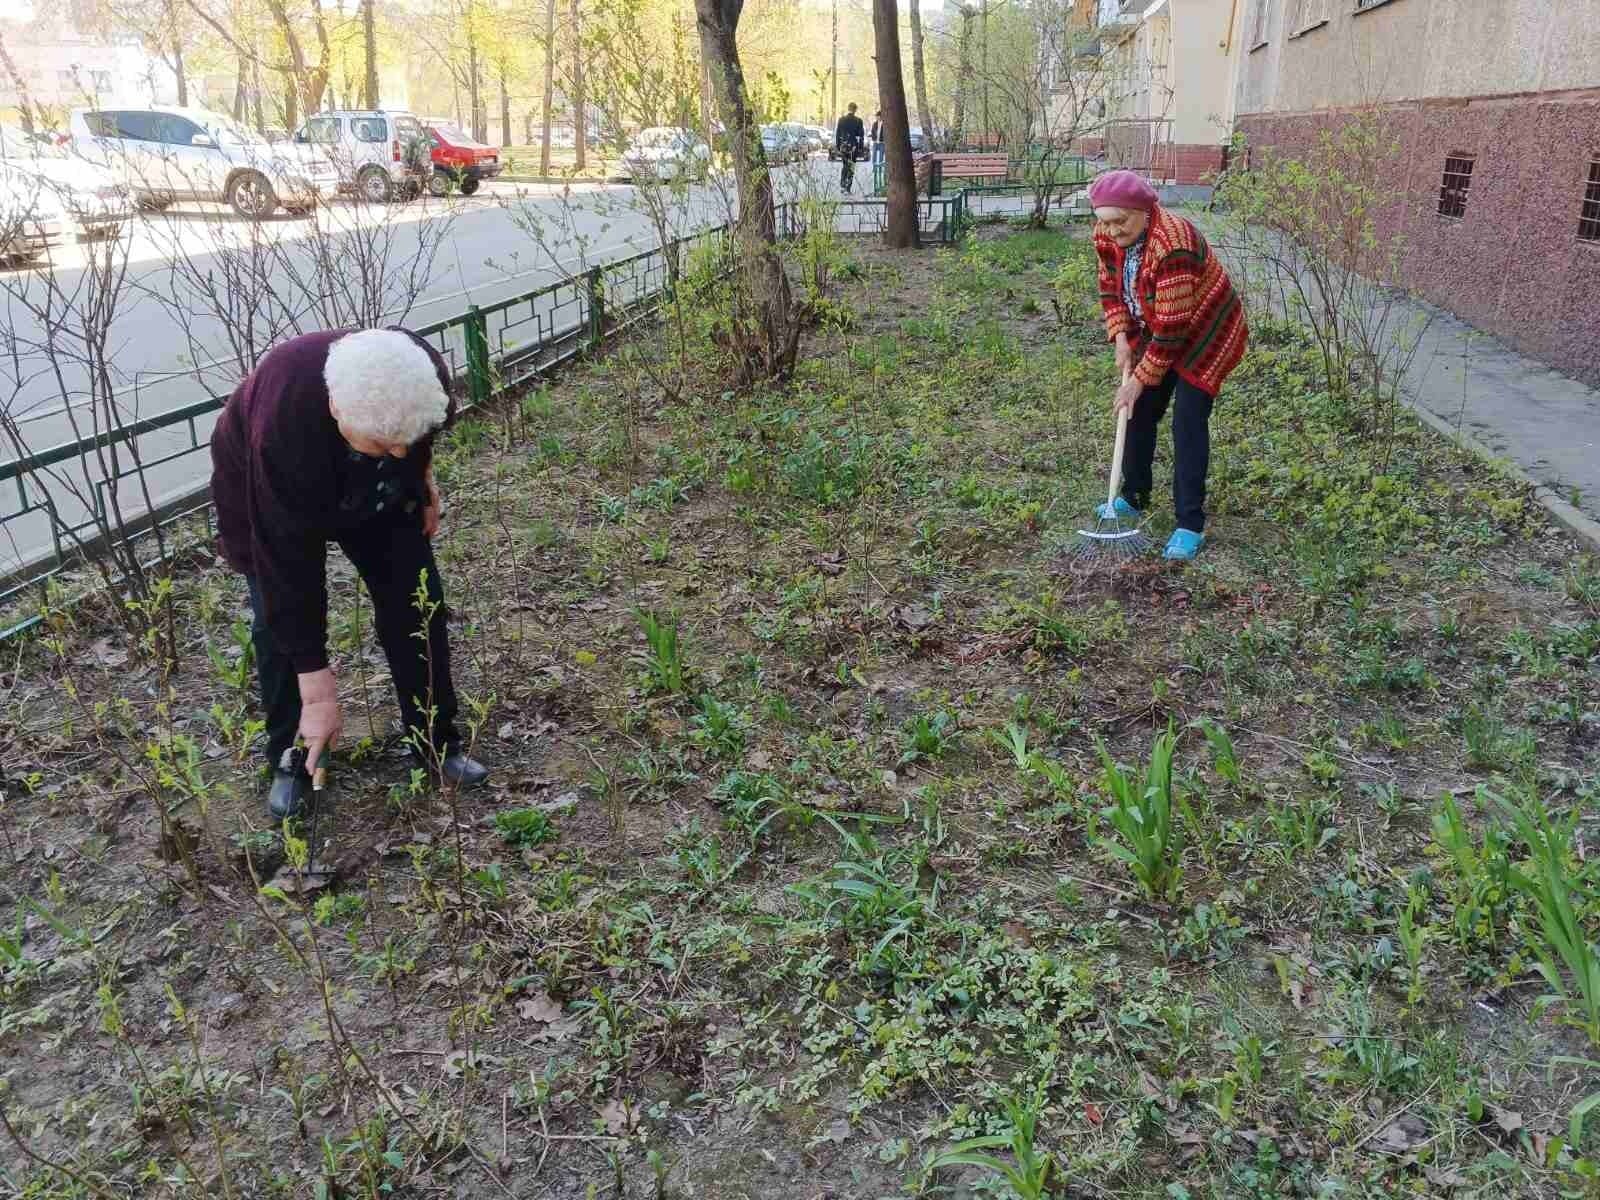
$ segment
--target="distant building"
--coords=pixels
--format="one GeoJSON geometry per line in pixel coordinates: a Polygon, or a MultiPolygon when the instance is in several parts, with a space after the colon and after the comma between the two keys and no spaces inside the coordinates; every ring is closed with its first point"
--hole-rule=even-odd
{"type": "Polygon", "coordinates": [[[1098,143],[1085,146],[1089,151],[1103,150],[1110,165],[1135,168],[1162,182],[1190,185],[1205,183],[1222,168],[1232,119],[1233,23],[1235,0],[1097,0],[1098,39],[1106,124],[1098,143]]]}
{"type": "Polygon", "coordinates": [[[1237,128],[1258,148],[1301,148],[1363,108],[1375,109],[1401,145],[1385,184],[1397,198],[1386,234],[1404,229],[1409,247],[1403,269],[1407,282],[1426,297],[1476,326],[1590,383],[1600,383],[1600,4],[1586,0],[1240,0],[1247,23],[1237,81],[1237,128]]]}
{"type": "MultiPolygon", "coordinates": [[[[39,22],[3,25],[10,55],[36,108],[42,109],[46,123],[65,129],[65,117],[72,108],[95,104],[170,104],[176,102],[176,83],[171,71],[137,45],[113,44],[77,32],[68,25],[39,22]]],[[[15,121],[22,101],[21,90],[8,74],[0,70],[0,113],[15,121]]]]}

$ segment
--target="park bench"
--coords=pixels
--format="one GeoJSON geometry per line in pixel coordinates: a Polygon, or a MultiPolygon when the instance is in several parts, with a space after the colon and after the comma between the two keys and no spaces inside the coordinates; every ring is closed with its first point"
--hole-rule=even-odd
{"type": "Polygon", "coordinates": [[[944,179],[955,178],[1005,182],[1009,173],[1009,159],[1006,153],[936,153],[927,156],[930,161],[941,162],[944,179]]]}
{"type": "Polygon", "coordinates": [[[983,182],[1005,183],[1009,174],[1009,159],[1005,153],[952,153],[940,152],[921,155],[916,159],[916,181],[919,194],[928,194],[933,164],[937,161],[941,166],[941,176],[943,180],[958,179],[983,182]]]}

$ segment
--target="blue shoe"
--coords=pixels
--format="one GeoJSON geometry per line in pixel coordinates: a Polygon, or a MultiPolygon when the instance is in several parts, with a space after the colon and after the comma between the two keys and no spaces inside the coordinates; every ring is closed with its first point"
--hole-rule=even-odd
{"type": "Polygon", "coordinates": [[[1142,516],[1142,512],[1119,495],[1112,504],[1101,504],[1095,511],[1098,519],[1105,520],[1116,518],[1127,520],[1138,521],[1142,516]]]}
{"type": "Polygon", "coordinates": [[[1170,560],[1189,561],[1196,558],[1205,541],[1204,534],[1180,528],[1174,531],[1163,552],[1163,558],[1170,560]]]}

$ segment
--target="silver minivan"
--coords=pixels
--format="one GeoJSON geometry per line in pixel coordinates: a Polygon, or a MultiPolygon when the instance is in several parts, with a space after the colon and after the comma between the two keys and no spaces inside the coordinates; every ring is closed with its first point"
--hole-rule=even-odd
{"type": "Polygon", "coordinates": [[[295,144],[330,158],[338,175],[338,189],[372,203],[384,203],[399,196],[406,199],[418,194],[432,173],[431,142],[419,119],[408,112],[368,110],[341,110],[309,116],[292,138],[295,144]]]}
{"type": "Polygon", "coordinates": [[[335,190],[338,181],[330,160],[303,147],[273,145],[223,114],[197,109],[167,107],[139,109],[74,109],[71,118],[73,151],[123,181],[141,207],[159,210],[178,200],[224,201],[241,216],[255,220],[267,218],[281,206],[291,212],[308,210],[335,190]]]}

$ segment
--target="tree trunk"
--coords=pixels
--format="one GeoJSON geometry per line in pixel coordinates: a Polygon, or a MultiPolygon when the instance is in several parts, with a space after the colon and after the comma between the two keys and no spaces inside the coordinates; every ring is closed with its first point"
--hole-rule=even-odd
{"type": "Polygon", "coordinates": [[[365,73],[362,102],[364,107],[370,109],[377,109],[380,103],[375,14],[375,0],[365,0],[363,7],[363,24],[365,59],[365,73]]]}
{"type": "Polygon", "coordinates": [[[232,117],[236,122],[243,123],[247,118],[247,110],[249,94],[248,84],[250,65],[242,53],[237,56],[237,71],[235,93],[232,108],[232,117]]]}
{"type": "Polygon", "coordinates": [[[773,186],[753,112],[749,106],[736,37],[743,0],[695,0],[702,54],[712,73],[728,147],[731,152],[739,199],[736,265],[756,311],[760,344],[749,346],[739,369],[746,383],[758,377],[786,379],[794,369],[801,327],[793,311],[789,284],[778,252],[773,186]]]}
{"type": "Polygon", "coordinates": [[[545,53],[543,88],[540,170],[541,175],[548,177],[550,173],[552,118],[552,110],[554,94],[555,46],[555,26],[556,0],[546,0],[544,49],[545,53]]]}
{"type": "Polygon", "coordinates": [[[483,118],[484,111],[480,62],[474,6],[469,0],[467,19],[468,79],[468,100],[470,115],[469,126],[473,139],[481,143],[487,140],[486,122],[483,118]]]}
{"type": "MultiPolygon", "coordinates": [[[[250,68],[251,72],[251,93],[255,126],[258,133],[264,135],[266,126],[259,66],[258,60],[252,56],[250,68]]],[[[292,124],[288,131],[293,132],[292,124]]]]}
{"type": "Polygon", "coordinates": [[[913,74],[919,124],[923,134],[924,145],[930,149],[935,148],[934,131],[929,108],[924,57],[923,28],[920,13],[920,0],[908,0],[908,10],[912,47],[913,74]]]}
{"type": "Polygon", "coordinates": [[[971,88],[972,70],[971,51],[973,12],[964,5],[960,8],[961,24],[958,40],[958,65],[952,125],[952,136],[955,140],[954,148],[959,148],[965,136],[966,102],[971,88]]]}
{"type": "Polygon", "coordinates": [[[700,78],[700,105],[702,130],[707,143],[715,151],[717,147],[712,118],[712,91],[710,65],[702,50],[700,78]]]}
{"type": "Polygon", "coordinates": [[[909,135],[909,123],[898,35],[897,0],[873,0],[876,62],[887,177],[887,196],[884,240],[886,247],[893,249],[915,248],[920,244],[915,171],[909,135]]]}
{"type": "Polygon", "coordinates": [[[167,0],[167,30],[170,40],[173,70],[175,75],[177,103],[179,107],[186,107],[188,103],[188,94],[183,53],[183,42],[178,28],[176,0],[167,0]]]}
{"type": "Polygon", "coordinates": [[[285,75],[284,98],[285,127],[291,134],[296,130],[299,123],[298,104],[299,93],[297,80],[293,76],[285,75]]]}
{"type": "Polygon", "coordinates": [[[511,105],[508,87],[506,64],[502,62],[498,69],[500,100],[501,134],[500,145],[509,146],[514,144],[511,113],[511,105]]]}
{"type": "Polygon", "coordinates": [[[10,79],[18,95],[20,120],[23,131],[31,136],[35,131],[32,101],[24,78],[17,69],[4,43],[3,36],[0,36],[0,65],[10,79]]]}
{"type": "Polygon", "coordinates": [[[581,27],[580,0],[571,0],[572,100],[574,116],[575,152],[575,167],[580,171],[586,168],[586,143],[587,139],[581,27]]]}

